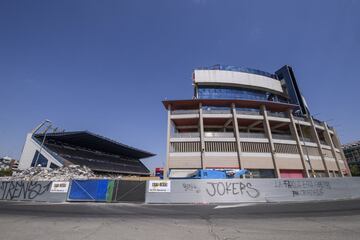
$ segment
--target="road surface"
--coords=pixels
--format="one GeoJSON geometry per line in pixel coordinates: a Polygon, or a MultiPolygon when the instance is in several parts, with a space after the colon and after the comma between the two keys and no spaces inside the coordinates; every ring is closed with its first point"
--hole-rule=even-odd
{"type": "Polygon", "coordinates": [[[309,203],[253,204],[213,205],[155,205],[112,203],[78,203],[48,204],[25,202],[0,202],[0,239],[9,240],[32,239],[42,240],[59,239],[99,239],[103,240],[112,239],[162,239],[225,239],[229,240],[242,239],[282,239],[286,240],[299,239],[327,239],[360,239],[360,200],[350,200],[348,201],[315,202],[309,203]]]}

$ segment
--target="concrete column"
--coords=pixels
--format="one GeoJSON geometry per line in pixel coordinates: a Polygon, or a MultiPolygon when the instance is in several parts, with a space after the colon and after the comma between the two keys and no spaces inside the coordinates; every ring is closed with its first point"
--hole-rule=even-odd
{"type": "Polygon", "coordinates": [[[340,152],[340,154],[345,165],[349,176],[352,176],[350,169],[348,165],[348,163],[342,148],[341,147],[341,143],[338,137],[338,135],[335,129],[333,129],[335,141],[336,143],[336,145],[340,152]]]}
{"type": "Polygon", "coordinates": [[[201,159],[201,168],[204,169],[205,169],[204,162],[205,144],[204,137],[204,131],[203,116],[202,107],[202,103],[200,103],[199,106],[199,121],[200,135],[201,147],[200,145],[201,159]]]}
{"type": "Polygon", "coordinates": [[[171,105],[168,105],[168,111],[167,128],[167,142],[166,159],[166,165],[164,169],[163,175],[164,179],[168,179],[169,170],[170,152],[171,142],[170,144],[171,132],[171,105]]]}
{"type": "MultiPolygon", "coordinates": [[[[242,149],[241,148],[241,144],[240,140],[238,124],[236,111],[235,104],[232,104],[232,114],[233,118],[234,132],[237,144],[237,155],[238,159],[239,169],[243,169],[243,165],[241,161],[241,153],[242,149]]],[[[244,174],[243,176],[245,177],[244,174]]]]}
{"type": "Polygon", "coordinates": [[[335,147],[330,134],[329,131],[328,127],[326,122],[323,123],[323,124],[325,131],[325,138],[326,138],[328,143],[330,144],[332,153],[335,159],[338,170],[342,178],[343,176],[344,178],[344,175],[340,166],[338,156],[337,158],[335,147]]]}
{"type": "MultiPolygon", "coordinates": [[[[290,127],[293,137],[295,137],[295,138],[297,145],[297,146],[300,156],[303,167],[303,169],[305,173],[306,178],[310,178],[309,173],[306,163],[305,158],[300,140],[299,136],[298,135],[296,124],[294,120],[293,113],[292,115],[292,110],[290,110],[289,109],[288,114],[290,121],[290,127]]],[[[311,160],[309,159],[308,159],[309,161],[311,160]]]]}
{"type": "Polygon", "coordinates": [[[309,119],[311,124],[311,129],[317,145],[318,149],[319,152],[322,160],[325,171],[328,177],[331,177],[330,173],[327,166],[325,156],[324,158],[324,154],[322,150],[320,140],[317,133],[316,129],[315,124],[312,117],[310,115],[309,119]]]}
{"type": "Polygon", "coordinates": [[[264,128],[269,141],[271,153],[275,173],[275,177],[277,178],[281,178],[280,171],[277,165],[275,149],[273,141],[272,136],[270,125],[268,119],[266,108],[263,104],[261,107],[261,110],[264,117],[264,128]]]}

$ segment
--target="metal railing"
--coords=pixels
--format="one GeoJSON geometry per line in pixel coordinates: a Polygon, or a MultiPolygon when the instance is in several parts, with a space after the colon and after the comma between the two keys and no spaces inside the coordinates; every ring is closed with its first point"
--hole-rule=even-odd
{"type": "Polygon", "coordinates": [[[174,115],[189,114],[198,114],[199,112],[200,111],[196,109],[194,110],[173,110],[171,113],[174,115]]]}
{"type": "Polygon", "coordinates": [[[298,116],[294,116],[294,119],[307,122],[306,118],[298,116]]]}
{"type": "Polygon", "coordinates": [[[171,137],[174,138],[195,138],[200,137],[200,133],[198,132],[186,132],[182,133],[173,133],[171,137]]]}
{"type": "Polygon", "coordinates": [[[322,122],[321,121],[314,118],[313,119],[314,123],[320,125],[322,125],[322,122]]]}
{"type": "Polygon", "coordinates": [[[260,112],[256,111],[252,111],[240,110],[236,110],[237,115],[238,114],[251,115],[261,115],[260,112]]]}
{"type": "Polygon", "coordinates": [[[300,141],[311,142],[315,142],[309,138],[305,137],[300,137],[300,141]]]}
{"type": "Polygon", "coordinates": [[[252,133],[244,132],[240,132],[239,134],[240,138],[267,138],[265,134],[266,133],[252,133]]]}
{"type": "Polygon", "coordinates": [[[203,109],[203,113],[206,114],[231,114],[231,110],[229,109],[203,109]]]}
{"type": "Polygon", "coordinates": [[[289,140],[294,140],[294,137],[293,139],[292,135],[277,134],[272,134],[273,139],[289,140]]]}
{"type": "Polygon", "coordinates": [[[232,132],[205,132],[204,135],[205,137],[212,138],[212,137],[215,138],[232,138],[234,137],[234,133],[232,132]]]}
{"type": "Polygon", "coordinates": [[[287,118],[288,116],[287,117],[286,113],[282,112],[268,112],[269,117],[270,116],[283,118],[287,118]]]}
{"type": "Polygon", "coordinates": [[[320,143],[323,145],[328,145],[325,141],[321,140],[320,139],[320,143]]]}

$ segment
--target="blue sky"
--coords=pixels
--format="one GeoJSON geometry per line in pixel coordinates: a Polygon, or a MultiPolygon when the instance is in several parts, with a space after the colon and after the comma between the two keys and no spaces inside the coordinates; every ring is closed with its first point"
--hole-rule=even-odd
{"type": "Polygon", "coordinates": [[[224,64],[248,67],[273,72],[285,64],[293,67],[301,88],[313,113],[321,120],[330,120],[329,124],[336,127],[343,143],[360,139],[359,87],[360,53],[360,1],[264,1],[222,1],[212,0],[174,1],[109,1],[74,0],[64,1],[34,1],[2,0],[0,4],[0,156],[7,155],[19,158],[27,132],[44,119],[50,119],[58,126],[67,130],[89,130],[130,145],[154,152],[157,156],[143,161],[151,168],[161,165],[165,161],[166,139],[166,113],[160,101],[166,99],[186,99],[192,97],[191,74],[194,67],[224,64]]]}

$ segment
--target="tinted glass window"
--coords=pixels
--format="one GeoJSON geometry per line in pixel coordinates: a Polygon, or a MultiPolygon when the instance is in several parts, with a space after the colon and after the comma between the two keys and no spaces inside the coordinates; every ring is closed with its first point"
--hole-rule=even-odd
{"type": "Polygon", "coordinates": [[[255,90],[238,88],[228,87],[222,87],[214,86],[208,87],[200,86],[198,89],[198,98],[203,99],[240,99],[255,100],[272,101],[283,102],[287,102],[287,100],[286,99],[282,97],[268,92],[255,90]]]}

